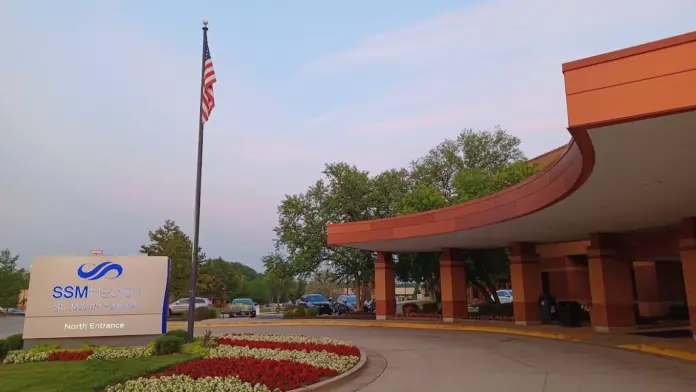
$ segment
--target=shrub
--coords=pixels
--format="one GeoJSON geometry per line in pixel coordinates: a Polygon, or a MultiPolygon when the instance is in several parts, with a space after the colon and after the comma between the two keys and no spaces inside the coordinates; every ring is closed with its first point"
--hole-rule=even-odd
{"type": "Polygon", "coordinates": [[[513,304],[510,303],[497,305],[495,304],[486,303],[478,306],[478,311],[476,314],[480,316],[498,316],[513,317],[513,304]]]}
{"type": "Polygon", "coordinates": [[[317,309],[313,308],[309,308],[306,312],[306,317],[309,318],[313,318],[317,317],[319,313],[317,309]]]}
{"type": "Polygon", "coordinates": [[[30,353],[46,353],[58,350],[60,349],[60,346],[56,344],[50,344],[40,343],[35,346],[27,350],[24,350],[30,353]]]}
{"type": "Polygon", "coordinates": [[[184,343],[184,339],[178,336],[165,336],[158,337],[155,341],[154,350],[156,355],[167,355],[176,353],[180,351],[184,343]]]}
{"type": "Polygon", "coordinates": [[[286,319],[291,319],[295,318],[295,314],[294,311],[284,311],[283,314],[283,318],[286,319]]]}
{"type": "Polygon", "coordinates": [[[17,350],[21,350],[23,347],[23,335],[20,333],[21,334],[17,334],[11,335],[5,338],[6,343],[10,351],[17,350]]]}
{"type": "Polygon", "coordinates": [[[187,331],[185,330],[171,330],[166,332],[165,336],[177,336],[185,340],[187,336],[187,331]]]}
{"type": "Polygon", "coordinates": [[[306,317],[307,313],[307,308],[303,306],[302,306],[295,308],[294,313],[296,318],[302,318],[306,317]]]}
{"type": "Polygon", "coordinates": [[[220,309],[214,308],[208,308],[208,319],[215,319],[219,318],[220,313],[220,309]]]}
{"type": "Polygon", "coordinates": [[[192,343],[184,344],[181,349],[181,353],[198,358],[202,358],[206,357],[209,352],[209,350],[203,346],[201,341],[195,341],[192,343]]]}
{"type": "MultiPolygon", "coordinates": [[[[200,321],[208,319],[214,319],[218,318],[219,314],[217,309],[213,308],[199,307],[194,310],[194,321],[200,321]]],[[[182,316],[184,319],[188,319],[188,311],[185,311],[182,316]]]]}
{"type": "Polygon", "coordinates": [[[421,312],[431,314],[435,314],[439,313],[439,308],[437,303],[433,302],[426,302],[421,305],[421,312]]]}
{"type": "Polygon", "coordinates": [[[8,353],[9,351],[9,347],[5,339],[0,339],[0,358],[5,357],[8,353]]]}
{"type": "Polygon", "coordinates": [[[419,313],[422,311],[421,310],[417,303],[407,303],[409,304],[404,304],[402,308],[404,314],[415,313],[419,313]]]}

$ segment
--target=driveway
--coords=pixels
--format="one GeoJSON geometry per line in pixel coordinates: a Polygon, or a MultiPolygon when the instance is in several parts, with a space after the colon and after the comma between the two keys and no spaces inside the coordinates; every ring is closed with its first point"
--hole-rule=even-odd
{"type": "MultiPolygon", "coordinates": [[[[258,327],[213,327],[213,333],[217,335],[227,332],[244,332],[317,335],[349,341],[380,354],[387,361],[387,367],[379,377],[359,392],[400,391],[405,392],[472,390],[485,392],[506,390],[518,392],[691,392],[696,391],[696,364],[688,362],[585,344],[495,334],[449,331],[384,328],[309,326],[264,326],[260,322],[258,327]]],[[[197,333],[203,333],[204,328],[198,328],[197,333]]]]}

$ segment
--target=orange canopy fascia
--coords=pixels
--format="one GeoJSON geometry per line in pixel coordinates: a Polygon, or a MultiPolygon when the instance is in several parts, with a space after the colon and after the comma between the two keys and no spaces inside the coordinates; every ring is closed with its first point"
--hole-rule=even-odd
{"type": "Polygon", "coordinates": [[[568,118],[568,127],[572,140],[558,160],[530,179],[509,188],[475,200],[440,209],[388,218],[327,225],[328,244],[353,246],[370,250],[370,243],[419,238],[472,229],[516,219],[548,207],[562,200],[582,186],[593,171],[595,160],[595,150],[587,130],[696,109],[696,31],[686,34],[563,64],[568,118]]]}

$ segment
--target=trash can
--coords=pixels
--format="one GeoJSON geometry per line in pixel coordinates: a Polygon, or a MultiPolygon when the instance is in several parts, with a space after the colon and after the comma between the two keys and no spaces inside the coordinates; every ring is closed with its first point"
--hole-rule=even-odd
{"type": "Polygon", "coordinates": [[[574,301],[562,301],[558,303],[557,312],[556,312],[558,321],[562,326],[569,327],[580,327],[582,324],[582,307],[578,302],[574,301]]]}
{"type": "Polygon", "coordinates": [[[550,323],[552,315],[551,309],[553,304],[549,297],[545,296],[541,296],[538,301],[538,312],[541,323],[550,323]]]}

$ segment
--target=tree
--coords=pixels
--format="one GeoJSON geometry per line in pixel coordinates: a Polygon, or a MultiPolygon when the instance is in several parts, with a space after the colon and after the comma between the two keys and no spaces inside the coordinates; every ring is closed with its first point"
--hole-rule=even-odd
{"type": "Polygon", "coordinates": [[[271,299],[277,303],[283,302],[290,296],[290,292],[295,283],[293,279],[294,273],[293,265],[287,259],[280,251],[274,251],[276,252],[263,257],[262,261],[266,269],[265,274],[274,297],[271,299]]]}
{"type": "MultiPolygon", "coordinates": [[[[181,297],[188,296],[189,290],[189,280],[193,245],[189,237],[180,228],[173,220],[166,220],[163,226],[155,230],[148,233],[150,243],[141,246],[140,252],[149,256],[167,256],[171,260],[170,281],[170,293],[175,297],[181,297]]],[[[198,252],[199,256],[199,261],[205,261],[205,255],[199,246],[198,252]]]]}
{"type": "Polygon", "coordinates": [[[201,263],[198,283],[199,293],[222,298],[227,298],[231,295],[233,295],[240,291],[242,287],[242,282],[246,273],[247,277],[250,275],[246,268],[253,270],[253,274],[249,280],[256,278],[256,271],[247,266],[240,263],[229,262],[219,257],[205,260],[201,263]]]}
{"type": "Polygon", "coordinates": [[[488,131],[475,131],[468,129],[461,132],[457,138],[457,143],[462,160],[462,167],[470,169],[483,169],[495,172],[499,171],[505,166],[511,163],[525,161],[526,159],[520,148],[521,140],[503,130],[500,126],[496,126],[492,132],[488,131]]]}
{"type": "Polygon", "coordinates": [[[0,270],[7,272],[13,272],[17,270],[17,262],[19,259],[19,255],[12,255],[10,250],[7,248],[0,252],[0,270]]]}
{"type": "Polygon", "coordinates": [[[16,267],[19,259],[19,255],[13,255],[9,249],[5,249],[0,252],[0,307],[7,308],[13,308],[18,306],[19,294],[21,290],[28,288],[29,278],[29,273],[25,269],[16,267]]]}
{"type": "MultiPolygon", "coordinates": [[[[329,246],[326,241],[326,224],[340,223],[382,218],[431,210],[482,197],[520,182],[537,172],[539,168],[528,163],[519,147],[521,141],[498,126],[492,131],[476,131],[466,129],[453,139],[447,139],[429,151],[422,157],[411,162],[409,169],[391,169],[374,176],[344,162],[327,164],[320,179],[301,194],[287,195],[278,208],[278,224],[275,229],[277,248],[283,250],[283,259],[268,259],[267,270],[281,261],[297,276],[307,278],[323,266],[329,265],[338,282],[353,282],[357,295],[373,274],[375,253],[354,248],[329,246]]],[[[419,283],[423,292],[437,298],[439,294],[439,251],[395,255],[397,277],[402,281],[419,283]]],[[[470,284],[491,290],[500,279],[505,279],[509,273],[506,262],[499,262],[508,256],[505,248],[470,252],[468,263],[470,284]]]]}
{"type": "MultiPolygon", "coordinates": [[[[353,221],[369,219],[375,216],[377,192],[374,192],[373,180],[368,173],[345,163],[332,163],[325,166],[323,178],[319,180],[303,194],[286,196],[278,209],[279,222],[275,230],[277,237],[277,249],[283,249],[287,254],[287,259],[296,275],[305,278],[311,276],[321,266],[329,262],[336,273],[341,274],[341,279],[351,278],[358,292],[371,276],[375,257],[373,253],[349,248],[328,246],[326,240],[326,227],[328,223],[353,221]]],[[[382,194],[383,205],[392,204],[386,194],[382,194]]],[[[392,176],[398,178],[398,172],[392,176]]],[[[382,181],[386,183],[386,174],[382,181]]]]}

